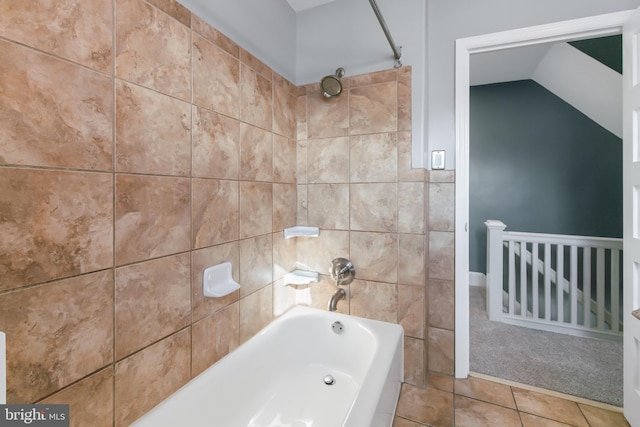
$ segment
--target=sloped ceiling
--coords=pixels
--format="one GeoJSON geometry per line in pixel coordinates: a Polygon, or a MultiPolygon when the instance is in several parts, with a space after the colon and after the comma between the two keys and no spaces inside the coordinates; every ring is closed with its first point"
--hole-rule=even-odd
{"type": "MultiPolygon", "coordinates": [[[[551,47],[557,43],[548,43],[503,50],[471,55],[471,86],[519,80],[532,78],[536,69],[551,47]]],[[[622,74],[622,38],[620,34],[616,36],[604,37],[569,42],[570,45],[618,73],[622,74]]]]}
{"type": "Polygon", "coordinates": [[[471,86],[530,79],[535,81],[612,133],[622,138],[622,84],[621,67],[621,55],[622,49],[620,36],[613,36],[589,41],[581,41],[579,50],[574,43],[554,43],[530,46],[471,55],[471,86]]]}
{"type": "Polygon", "coordinates": [[[512,49],[507,49],[490,52],[471,55],[470,70],[470,82],[471,86],[521,80],[532,79],[534,71],[551,46],[551,44],[538,44],[534,45],[512,49]]]}

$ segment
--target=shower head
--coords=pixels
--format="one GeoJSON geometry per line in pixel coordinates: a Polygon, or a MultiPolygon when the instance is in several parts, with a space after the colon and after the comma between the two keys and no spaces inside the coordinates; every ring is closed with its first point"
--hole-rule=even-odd
{"type": "Polygon", "coordinates": [[[322,95],[326,98],[332,98],[338,96],[342,93],[343,88],[341,83],[340,78],[344,76],[345,70],[341,67],[336,70],[335,75],[330,75],[323,77],[320,83],[322,95]]]}

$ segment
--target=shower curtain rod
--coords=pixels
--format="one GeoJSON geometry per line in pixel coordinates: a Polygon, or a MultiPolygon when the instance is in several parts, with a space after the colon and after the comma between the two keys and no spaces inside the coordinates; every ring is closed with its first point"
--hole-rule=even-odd
{"type": "Polygon", "coordinates": [[[390,45],[394,55],[394,68],[402,67],[401,58],[401,46],[397,46],[394,41],[390,33],[386,23],[379,9],[375,0],[369,0],[372,8],[377,18],[388,41],[390,45]]]}

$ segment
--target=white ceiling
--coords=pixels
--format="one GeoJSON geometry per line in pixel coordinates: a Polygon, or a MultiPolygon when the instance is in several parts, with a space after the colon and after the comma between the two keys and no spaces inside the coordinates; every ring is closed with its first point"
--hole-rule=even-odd
{"type": "Polygon", "coordinates": [[[332,2],[336,0],[287,0],[287,1],[294,11],[297,12],[308,9],[323,5],[324,4],[332,2]]]}

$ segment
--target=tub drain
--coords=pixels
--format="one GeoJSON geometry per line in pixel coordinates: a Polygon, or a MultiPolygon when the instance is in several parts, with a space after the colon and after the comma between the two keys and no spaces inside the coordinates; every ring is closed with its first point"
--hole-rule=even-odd
{"type": "Polygon", "coordinates": [[[337,334],[341,334],[343,331],[344,326],[343,325],[341,322],[337,321],[331,325],[333,331],[337,334]]]}
{"type": "Polygon", "coordinates": [[[333,376],[331,375],[326,375],[323,380],[326,385],[333,385],[335,382],[335,380],[333,376]]]}

